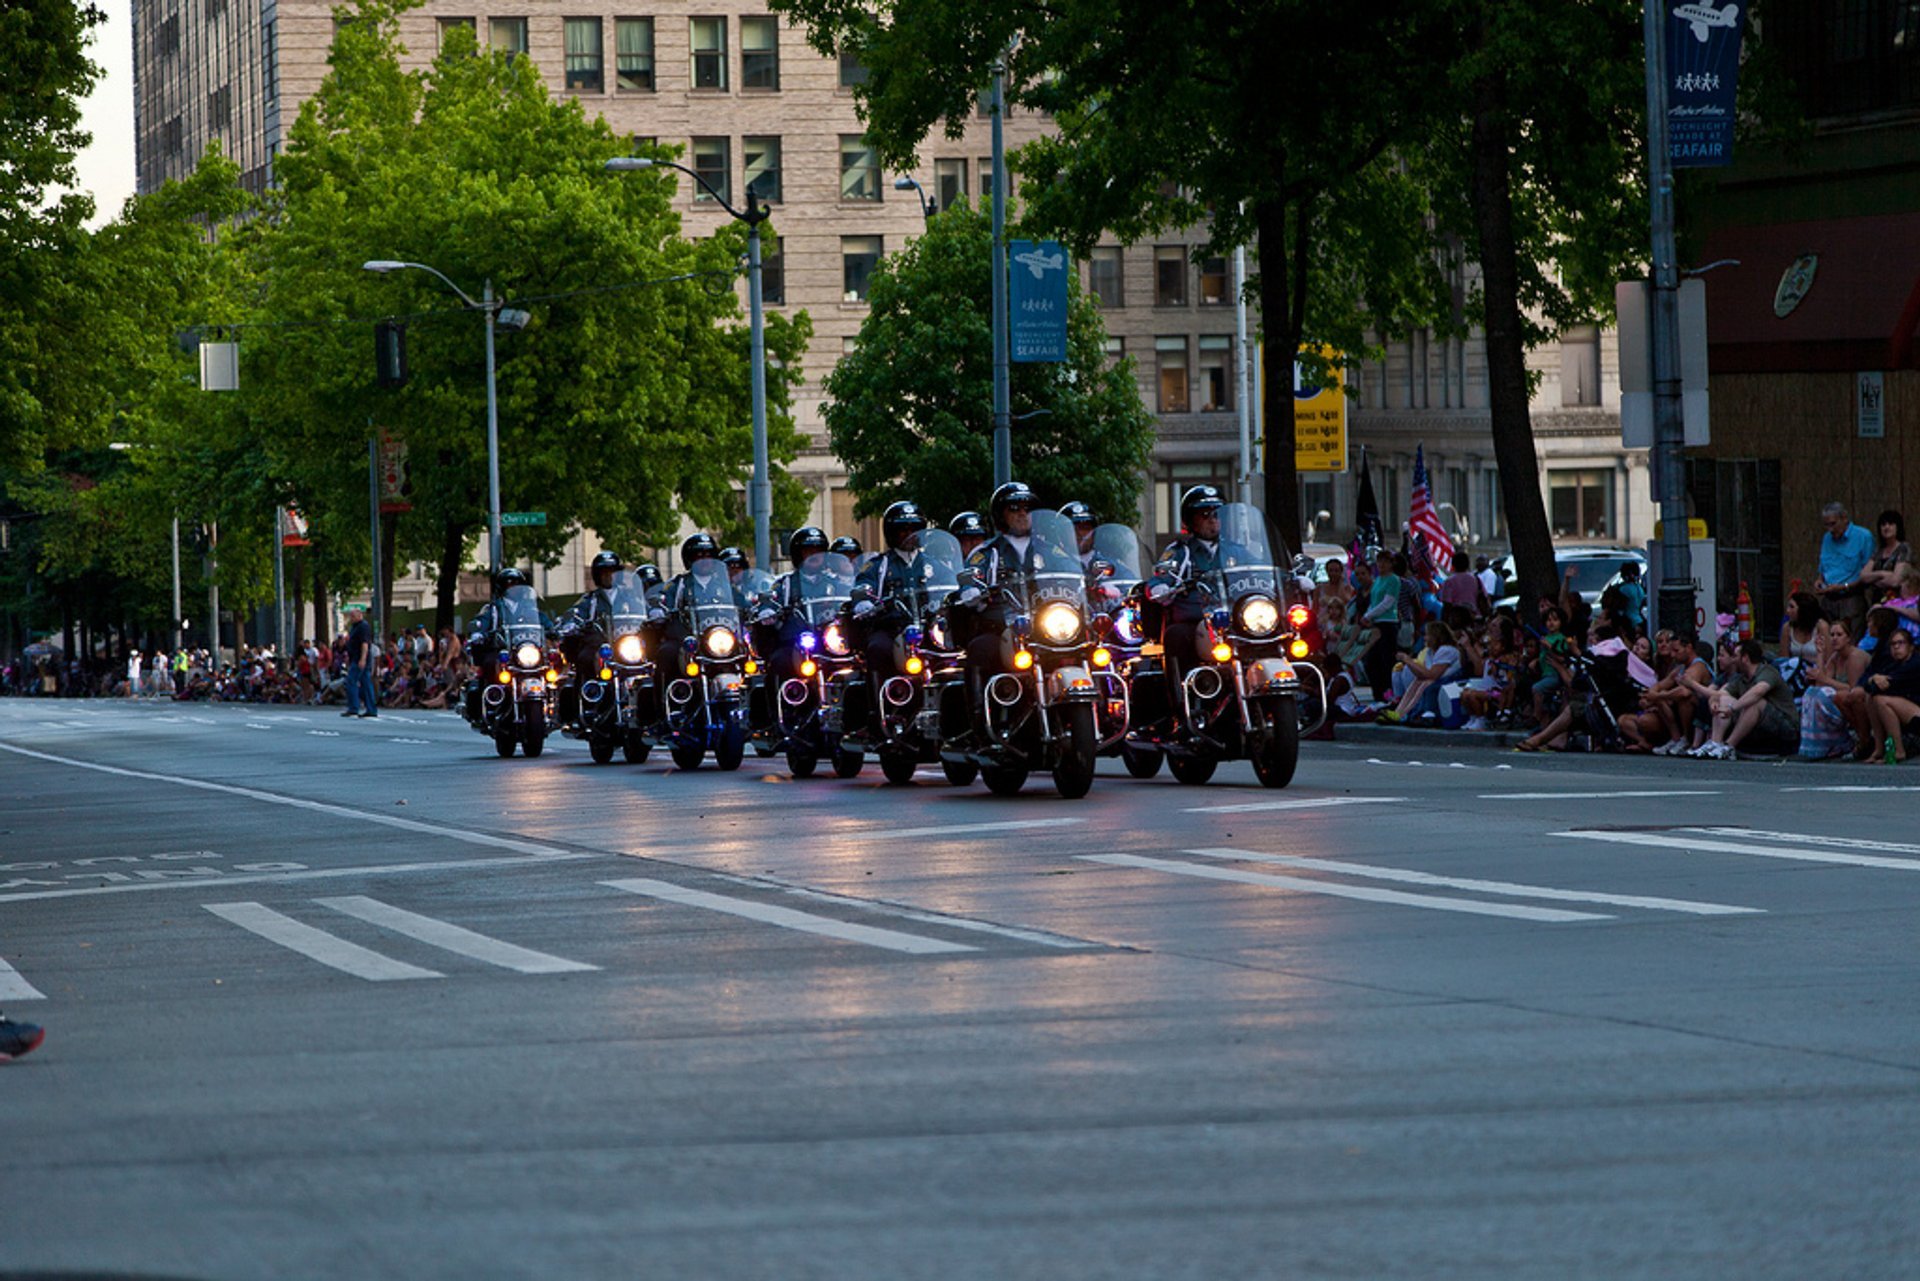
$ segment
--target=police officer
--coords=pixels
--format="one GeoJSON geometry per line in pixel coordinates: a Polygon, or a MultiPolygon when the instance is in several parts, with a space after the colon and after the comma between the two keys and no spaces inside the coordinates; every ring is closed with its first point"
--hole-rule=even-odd
{"type": "Polygon", "coordinates": [[[930,523],[914,502],[902,500],[889,505],[881,520],[886,551],[871,559],[859,572],[852,594],[855,639],[863,649],[873,687],[899,672],[894,658],[897,633],[910,623],[925,603],[926,583],[932,569],[920,547],[920,536],[930,523]]]}
{"type": "Polygon", "coordinates": [[[855,537],[843,535],[834,539],[828,549],[831,553],[845,557],[856,569],[862,565],[864,550],[859,540],[855,537]]]}
{"type": "Polygon", "coordinates": [[[1072,523],[1075,532],[1077,549],[1083,568],[1091,573],[1094,560],[1094,535],[1098,522],[1092,511],[1086,503],[1077,500],[1064,503],[1058,511],[1072,523]]]}
{"type": "MultiPolygon", "coordinates": [[[[1220,511],[1225,501],[1216,486],[1205,484],[1191,486],[1181,498],[1182,534],[1163,551],[1147,584],[1147,599],[1156,614],[1167,660],[1169,687],[1174,689],[1184,673],[1198,663],[1198,631],[1213,602],[1202,592],[1189,590],[1200,578],[1221,566],[1220,511]]],[[[1146,619],[1150,635],[1155,620],[1146,619]]]]}
{"type": "MultiPolygon", "coordinates": [[[[499,671],[499,654],[506,641],[506,612],[504,598],[510,589],[531,587],[527,575],[516,566],[507,566],[496,573],[492,579],[493,599],[476,614],[470,625],[466,651],[474,657],[478,679],[468,685],[467,693],[468,720],[478,723],[479,697],[481,688],[497,680],[499,671]]],[[[542,623],[550,626],[543,612],[542,623]]]]}
{"type": "Polygon", "coordinates": [[[995,535],[981,545],[968,557],[957,602],[968,623],[965,664],[970,709],[976,741],[986,740],[984,690],[989,677],[1007,670],[1003,655],[1003,637],[1012,617],[1025,604],[1021,592],[1034,567],[1035,553],[1032,537],[1033,492],[1024,484],[1013,480],[995,489],[989,508],[995,535]]]}
{"type": "Polygon", "coordinates": [[[730,581],[736,591],[740,591],[743,578],[750,567],[749,559],[739,547],[730,545],[721,550],[719,558],[726,566],[730,581]]]}
{"type": "Polygon", "coordinates": [[[956,537],[960,546],[960,557],[963,562],[982,544],[991,537],[991,532],[978,512],[969,510],[958,513],[949,523],[948,531],[956,537]]]}
{"type": "MultiPolygon", "coordinates": [[[[593,585],[560,620],[558,628],[560,650],[568,665],[577,671],[583,654],[609,639],[607,631],[611,608],[605,594],[615,576],[624,566],[618,555],[608,550],[601,550],[590,563],[590,575],[593,585]]],[[[571,723],[577,714],[578,678],[562,689],[560,713],[563,721],[571,723]]]]}
{"type": "Polygon", "coordinates": [[[805,656],[799,649],[800,636],[809,628],[806,620],[797,607],[804,601],[841,594],[841,583],[828,572],[827,559],[829,544],[825,532],[813,525],[797,529],[789,538],[787,555],[794,568],[776,579],[773,587],[757,607],[753,634],[756,651],[767,659],[770,686],[776,689],[782,681],[800,676],[799,666],[805,656]]]}
{"type": "Polygon", "coordinates": [[[720,559],[720,548],[711,535],[701,532],[691,536],[682,543],[681,556],[684,570],[667,584],[662,601],[665,618],[661,625],[660,666],[669,677],[679,673],[684,664],[695,604],[703,600],[711,601],[718,595],[732,597],[737,608],[742,604],[727,579],[725,565],[720,559]]]}

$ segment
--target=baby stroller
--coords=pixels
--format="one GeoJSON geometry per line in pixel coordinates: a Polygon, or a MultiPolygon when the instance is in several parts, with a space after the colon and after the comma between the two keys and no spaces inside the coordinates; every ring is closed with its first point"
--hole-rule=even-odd
{"type": "Polygon", "coordinates": [[[1567,658],[1570,674],[1569,697],[1580,700],[1584,707],[1585,733],[1575,731],[1568,736],[1569,750],[1620,751],[1621,740],[1616,707],[1632,707],[1640,688],[1628,674],[1628,665],[1624,654],[1601,656],[1574,654],[1567,658]]]}

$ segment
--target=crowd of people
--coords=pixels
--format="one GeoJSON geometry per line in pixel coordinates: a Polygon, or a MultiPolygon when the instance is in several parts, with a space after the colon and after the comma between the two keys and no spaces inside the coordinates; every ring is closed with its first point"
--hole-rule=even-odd
{"type": "Polygon", "coordinates": [[[1719,615],[1719,644],[1704,644],[1693,631],[1648,630],[1649,604],[1637,564],[1628,564],[1594,603],[1573,590],[1570,570],[1557,595],[1537,601],[1539,626],[1525,625],[1512,608],[1494,609],[1499,578],[1458,552],[1445,576],[1410,565],[1406,554],[1382,550],[1351,570],[1334,561],[1316,594],[1335,718],[1474,729],[1523,728],[1522,752],[1582,748],[1729,760],[1739,754],[1902,762],[1920,747],[1920,580],[1898,511],[1882,512],[1872,532],[1852,522],[1842,504],[1825,507],[1817,579],[1790,595],[1775,646],[1739,636],[1732,615],[1719,615]]]}
{"type": "MultiPolygon", "coordinates": [[[[305,638],[286,656],[269,646],[241,648],[234,662],[223,653],[217,665],[206,649],[152,650],[69,658],[47,649],[0,664],[0,695],[27,697],[105,698],[319,705],[348,703],[349,632],[341,632],[327,646],[305,638]]],[[[374,654],[370,675],[378,708],[448,708],[471,674],[463,643],[452,628],[442,628],[437,638],[423,625],[389,634],[374,654]]]]}

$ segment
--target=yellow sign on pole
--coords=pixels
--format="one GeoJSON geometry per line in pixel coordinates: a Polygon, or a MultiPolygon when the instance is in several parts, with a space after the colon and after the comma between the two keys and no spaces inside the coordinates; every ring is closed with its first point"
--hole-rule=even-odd
{"type": "MultiPolygon", "coordinates": [[[[1305,382],[1300,364],[1296,361],[1294,368],[1294,419],[1296,446],[1296,470],[1302,473],[1344,473],[1347,469],[1347,396],[1337,381],[1328,388],[1305,382]]],[[[1334,361],[1333,350],[1322,347],[1319,354],[1334,361]]]]}

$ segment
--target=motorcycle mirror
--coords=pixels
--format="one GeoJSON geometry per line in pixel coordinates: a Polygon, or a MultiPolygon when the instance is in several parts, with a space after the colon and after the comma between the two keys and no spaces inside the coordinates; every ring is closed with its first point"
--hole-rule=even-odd
{"type": "Polygon", "coordinates": [[[1315,573],[1317,566],[1313,558],[1303,553],[1295,557],[1293,563],[1293,569],[1296,576],[1301,577],[1310,577],[1315,573]]]}

